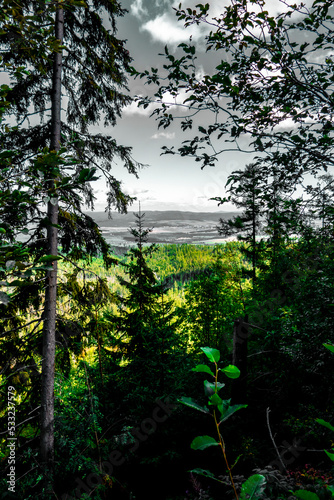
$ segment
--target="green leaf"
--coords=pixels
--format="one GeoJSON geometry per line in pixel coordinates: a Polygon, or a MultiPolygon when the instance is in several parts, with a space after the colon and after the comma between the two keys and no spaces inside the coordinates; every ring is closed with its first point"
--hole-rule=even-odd
{"type": "Polygon", "coordinates": [[[202,412],[208,414],[210,413],[207,407],[202,407],[191,398],[185,397],[181,397],[183,398],[178,399],[179,402],[187,406],[202,412]]]}
{"type": "Polygon", "coordinates": [[[332,494],[333,497],[334,495],[334,485],[328,485],[327,488],[332,494]]]}
{"type": "Polygon", "coordinates": [[[202,352],[203,351],[210,361],[214,362],[218,362],[220,358],[220,354],[219,350],[213,348],[207,347],[201,347],[202,352]]]}
{"type": "Polygon", "coordinates": [[[266,480],[264,476],[260,474],[255,474],[248,478],[242,486],[240,495],[239,500],[256,500],[260,498],[262,494],[266,484],[266,480]]]}
{"type": "Polygon", "coordinates": [[[209,478],[213,479],[221,483],[223,481],[221,481],[215,477],[215,475],[211,472],[210,471],[199,468],[195,468],[197,469],[190,470],[189,472],[198,474],[203,476],[209,478]]]}
{"type": "Polygon", "coordinates": [[[334,453],[329,452],[325,450],[324,450],[328,457],[334,462],[334,453]]]}
{"type": "Polygon", "coordinates": [[[228,377],[232,379],[235,379],[239,377],[240,375],[240,371],[236,366],[232,365],[228,365],[228,366],[222,369],[221,369],[225,374],[228,377]]]}
{"type": "Polygon", "coordinates": [[[210,396],[214,394],[216,390],[216,386],[217,388],[217,392],[222,388],[226,385],[225,384],[217,382],[217,387],[215,383],[216,382],[210,382],[206,380],[204,382],[204,388],[205,394],[206,396],[210,396]]]}
{"type": "Polygon", "coordinates": [[[210,400],[210,404],[213,405],[217,406],[222,404],[223,401],[218,394],[214,394],[209,398],[210,400]]]}
{"type": "Polygon", "coordinates": [[[85,168],[81,170],[79,175],[78,182],[86,182],[89,177],[91,169],[89,168],[85,168]]]}
{"type": "Polygon", "coordinates": [[[212,371],[207,365],[202,364],[200,365],[195,366],[197,367],[192,368],[192,371],[197,372],[202,372],[207,373],[213,376],[214,378],[214,373],[212,371]]]}
{"type": "Polygon", "coordinates": [[[206,435],[207,436],[199,436],[194,439],[191,444],[191,448],[195,450],[203,450],[209,447],[214,446],[219,446],[219,444],[215,439],[211,437],[206,435]]]}
{"type": "Polygon", "coordinates": [[[204,391],[206,396],[210,396],[215,393],[215,384],[214,382],[210,382],[206,380],[204,382],[204,391]]]}
{"type": "Polygon", "coordinates": [[[330,344],[323,344],[324,346],[325,347],[331,351],[332,352],[334,352],[334,345],[330,344]]]}
{"type": "Polygon", "coordinates": [[[319,424],[324,426],[333,431],[334,431],[334,427],[329,423],[325,421],[322,419],[316,419],[316,422],[319,423],[319,424]]]}
{"type": "Polygon", "coordinates": [[[230,403],[231,399],[227,399],[229,400],[223,400],[221,405],[217,405],[219,406],[217,407],[220,412],[222,417],[219,423],[221,423],[225,421],[233,414],[237,411],[248,406],[247,404],[239,404],[230,406],[230,403]]]}
{"type": "Polygon", "coordinates": [[[52,254],[41,257],[38,261],[39,262],[51,262],[57,260],[59,260],[63,257],[56,255],[50,255],[52,254]]]}
{"type": "Polygon", "coordinates": [[[319,500],[319,498],[317,494],[304,490],[298,490],[294,492],[293,491],[294,496],[303,500],[319,500]]]}

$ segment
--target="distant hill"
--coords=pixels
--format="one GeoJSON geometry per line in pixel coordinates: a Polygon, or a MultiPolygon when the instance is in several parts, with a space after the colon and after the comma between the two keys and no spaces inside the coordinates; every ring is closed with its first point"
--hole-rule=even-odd
{"type": "MultiPolygon", "coordinates": [[[[223,241],[218,232],[217,227],[220,218],[229,219],[238,212],[202,212],[180,211],[170,210],[172,211],[145,211],[144,226],[150,228],[154,228],[149,237],[149,243],[178,243],[176,244],[189,243],[193,244],[202,243],[206,243],[211,244],[217,242],[223,241]]],[[[134,240],[128,229],[135,226],[135,210],[125,214],[113,213],[111,220],[105,212],[89,212],[88,214],[98,223],[107,242],[116,247],[122,247],[132,245],[134,240]]]]}
{"type": "MultiPolygon", "coordinates": [[[[144,211],[145,215],[145,225],[157,227],[169,226],[172,221],[180,224],[186,224],[189,222],[210,223],[215,225],[219,222],[219,218],[228,219],[234,216],[237,212],[201,212],[179,211],[172,210],[170,211],[144,211]]],[[[125,214],[120,214],[117,212],[112,212],[112,219],[109,219],[105,212],[87,212],[101,227],[128,227],[132,226],[135,220],[134,214],[138,211],[132,211],[125,214]]]]}

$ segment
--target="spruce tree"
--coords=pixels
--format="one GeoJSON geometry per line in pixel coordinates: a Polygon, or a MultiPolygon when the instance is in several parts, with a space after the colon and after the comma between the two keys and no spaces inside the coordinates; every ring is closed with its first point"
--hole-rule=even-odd
{"type": "Polygon", "coordinates": [[[260,243],[255,239],[259,236],[262,225],[261,220],[261,214],[263,217],[263,197],[267,188],[266,177],[257,164],[253,163],[246,166],[243,171],[235,171],[230,175],[226,184],[227,190],[230,194],[227,199],[215,198],[221,204],[228,201],[233,203],[238,209],[242,208],[243,210],[241,214],[227,220],[221,218],[218,228],[219,233],[224,236],[229,236],[237,234],[240,241],[243,241],[249,245],[241,250],[251,259],[252,268],[251,275],[254,284],[256,277],[256,269],[258,265],[260,243]]]}
{"type": "Polygon", "coordinates": [[[114,330],[120,341],[120,348],[127,363],[127,374],[132,373],[126,380],[136,380],[135,386],[152,390],[154,394],[163,393],[171,382],[170,375],[172,366],[177,364],[176,359],[182,355],[183,340],[181,336],[177,338],[176,333],[178,322],[175,316],[173,304],[166,295],[167,285],[161,281],[148,264],[148,259],[157,248],[154,244],[148,245],[147,241],[151,228],[144,228],[144,220],[145,214],[139,212],[136,216],[136,227],[129,230],[135,240],[136,246],[130,248],[127,254],[128,262],[123,264],[127,273],[127,278],[118,277],[119,283],[125,288],[125,293],[118,296],[118,314],[110,316],[114,324],[114,330]]]}
{"type": "MultiPolygon", "coordinates": [[[[57,3],[36,0],[7,2],[1,12],[5,20],[0,35],[2,54],[2,68],[18,68],[17,72],[11,72],[11,87],[7,94],[18,127],[6,130],[2,138],[2,148],[15,151],[11,164],[12,177],[8,185],[9,192],[17,191],[19,177],[25,181],[23,190],[36,196],[18,225],[14,225],[10,235],[12,240],[23,225],[34,224],[29,240],[29,247],[37,259],[46,254],[47,270],[45,285],[44,308],[41,431],[41,454],[47,473],[49,492],[52,487],[54,404],[53,397],[55,349],[58,243],[64,242],[64,249],[76,258],[102,250],[106,256],[108,249],[96,225],[82,210],[83,202],[93,209],[94,197],[90,182],[97,179],[96,170],[102,171],[109,188],[107,210],[113,206],[124,213],[131,198],[122,192],[121,183],[112,175],[112,164],[118,156],[128,171],[136,175],[139,164],[132,160],[130,148],[118,145],[112,137],[100,134],[92,134],[89,127],[103,118],[105,126],[115,125],[122,108],[130,99],[123,94],[126,87],[126,73],[131,59],[124,43],[116,38],[116,18],[125,14],[118,2],[111,0],[100,2],[96,0],[82,1],[73,0],[57,3]],[[92,242],[86,237],[89,233],[93,236],[92,242]],[[47,214],[42,208],[47,203],[47,214]],[[22,67],[26,68],[25,73],[19,72],[22,67]]],[[[8,225],[12,211],[4,217],[3,223],[8,225]]]]}

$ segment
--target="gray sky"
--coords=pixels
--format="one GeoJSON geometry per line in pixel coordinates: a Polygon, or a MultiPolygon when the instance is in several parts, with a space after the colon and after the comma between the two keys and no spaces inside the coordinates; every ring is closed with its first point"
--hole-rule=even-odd
{"type": "MultiPolygon", "coordinates": [[[[121,165],[115,165],[114,174],[116,178],[122,180],[124,191],[133,196],[137,196],[143,210],[229,211],[236,209],[232,204],[218,207],[216,202],[208,200],[212,197],[224,196],[224,187],[229,173],[242,168],[252,161],[252,156],[236,152],[228,152],[219,156],[215,168],[207,167],[201,171],[200,164],[189,158],[176,155],[161,155],[163,145],[177,147],[185,140],[196,134],[196,126],[188,136],[179,129],[178,124],[172,126],[165,130],[158,130],[156,121],[148,116],[153,111],[150,107],[145,110],[134,103],[123,109],[123,116],[114,128],[105,128],[101,125],[92,128],[92,132],[99,132],[112,135],[120,144],[133,147],[133,157],[138,161],[148,165],[139,173],[139,180],[128,174],[121,165]]],[[[190,35],[198,47],[198,72],[208,73],[220,63],[221,57],[218,50],[205,54],[205,36],[207,29],[206,25],[195,26],[185,29],[182,22],[178,22],[173,7],[178,7],[180,0],[121,0],[122,6],[130,11],[125,17],[118,20],[118,38],[127,39],[127,47],[133,59],[133,64],[138,71],[161,66],[165,63],[165,59],[157,54],[163,53],[166,43],[169,47],[170,52],[177,51],[177,45],[182,42],[188,42],[190,35]]],[[[93,184],[96,197],[95,210],[104,210],[106,205],[106,186],[102,179],[93,184]]],[[[130,95],[145,95],[150,91],[150,87],[145,86],[143,80],[129,80],[130,95]]],[[[210,16],[218,16],[230,0],[211,0],[210,16]]],[[[278,0],[267,0],[266,7],[273,16],[286,7],[278,0]]],[[[194,8],[199,0],[185,0],[181,6],[194,8]]],[[[136,201],[133,206],[134,211],[139,208],[136,201]]],[[[196,124],[205,126],[205,120],[196,124]]],[[[201,121],[206,119],[200,114],[201,121]]],[[[310,0],[306,0],[305,4],[310,4],[310,0]]]]}
{"type": "MultiPolygon", "coordinates": [[[[237,153],[230,153],[220,157],[215,168],[206,167],[203,171],[193,159],[171,155],[161,156],[161,147],[164,145],[177,147],[182,141],[188,138],[176,125],[165,130],[157,128],[157,122],[150,115],[152,109],[143,110],[134,103],[124,110],[122,118],[110,132],[120,143],[133,147],[133,155],[135,159],[149,166],[140,172],[139,180],[125,173],[123,168],[116,167],[117,178],[122,179],[125,191],[141,200],[143,210],[157,210],[226,211],[233,209],[232,205],[218,208],[217,203],[209,200],[210,197],[223,196],[227,174],[234,170],[239,169],[251,161],[251,157],[237,153]]],[[[118,20],[118,37],[128,40],[127,47],[133,59],[133,65],[140,71],[165,64],[164,58],[159,56],[167,43],[172,53],[179,43],[189,41],[190,34],[198,44],[203,60],[199,56],[199,67],[205,71],[209,70],[205,65],[204,48],[203,27],[184,28],[182,22],[178,22],[172,7],[179,5],[179,1],[165,0],[123,0],[121,5],[130,11],[124,18],[118,20]]],[[[129,81],[131,95],[146,95],[150,89],[141,80],[129,81]]],[[[96,210],[104,209],[104,186],[102,180],[96,192],[96,210]]],[[[211,3],[214,13],[218,13],[226,2],[216,1],[211,3]]],[[[195,6],[199,1],[188,1],[184,6],[195,6]]],[[[98,129],[107,134],[109,129],[98,129]]],[[[215,67],[220,61],[218,53],[215,67]]],[[[136,201],[133,207],[137,209],[136,201]]]]}
{"type": "MultiPolygon", "coordinates": [[[[164,210],[169,209],[199,211],[229,211],[235,209],[232,204],[218,207],[216,202],[208,200],[211,197],[224,196],[224,187],[229,173],[242,168],[252,161],[252,155],[235,152],[229,152],[219,155],[215,168],[207,167],[202,171],[199,164],[192,159],[175,155],[161,155],[161,147],[165,145],[178,147],[184,140],[196,134],[196,127],[188,137],[176,126],[158,130],[156,120],[148,115],[153,111],[150,107],[145,110],[132,103],[129,107],[124,109],[122,118],[110,133],[122,144],[132,146],[134,159],[149,165],[140,174],[138,181],[133,176],[127,175],[121,167],[116,167],[117,178],[121,179],[126,192],[138,198],[144,210],[164,210]]],[[[210,64],[214,69],[220,62],[220,53],[212,51],[206,55],[204,38],[208,28],[204,25],[184,28],[183,23],[177,21],[173,7],[178,7],[180,0],[122,0],[122,6],[129,10],[128,14],[118,21],[118,36],[122,39],[128,39],[127,46],[133,59],[133,64],[137,70],[143,71],[152,67],[158,67],[165,63],[164,58],[158,56],[168,44],[170,52],[176,51],[179,43],[189,41],[189,36],[197,46],[198,68],[203,74],[210,73],[210,64]]],[[[146,95],[150,90],[140,79],[129,81],[131,95],[146,95]]],[[[219,16],[230,0],[210,0],[210,17],[219,16]]],[[[266,8],[272,16],[287,9],[280,0],[266,0],[266,8]]],[[[104,209],[104,187],[101,180],[97,193],[96,210],[104,209]]],[[[199,0],[185,0],[182,4],[183,8],[190,7],[194,8],[199,0]]],[[[306,0],[306,5],[310,5],[312,0],[306,0]]],[[[133,208],[138,209],[136,201],[133,208]]],[[[199,121],[197,125],[206,125],[199,121]]],[[[206,119],[200,114],[201,120],[206,119]]],[[[109,133],[104,128],[103,133],[109,133]]]]}

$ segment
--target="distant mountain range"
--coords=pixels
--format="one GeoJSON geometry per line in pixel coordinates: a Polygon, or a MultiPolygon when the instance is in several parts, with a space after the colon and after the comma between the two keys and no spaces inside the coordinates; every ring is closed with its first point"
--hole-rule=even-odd
{"type": "MultiPolygon", "coordinates": [[[[224,241],[220,237],[216,227],[219,223],[219,218],[228,219],[234,216],[238,212],[201,212],[179,211],[172,210],[170,211],[145,211],[144,226],[154,228],[149,238],[149,242],[162,243],[214,243],[220,241],[224,241]]],[[[127,246],[132,244],[133,238],[129,233],[128,229],[135,226],[135,211],[126,214],[112,213],[112,218],[110,219],[105,212],[90,212],[88,213],[100,226],[106,239],[111,245],[118,246],[127,246]]]]}

